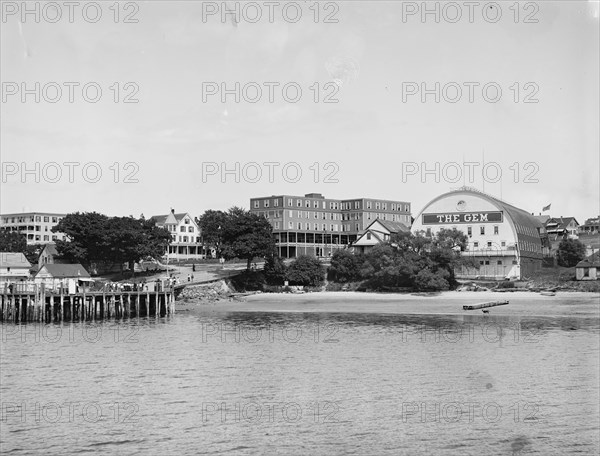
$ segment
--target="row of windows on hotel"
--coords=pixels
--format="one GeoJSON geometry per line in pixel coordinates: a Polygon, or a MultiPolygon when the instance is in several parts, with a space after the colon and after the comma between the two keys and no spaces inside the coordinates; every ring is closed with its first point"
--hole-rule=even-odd
{"type": "MultiPolygon", "coordinates": [[[[180,226],[180,232],[189,232],[193,233],[195,230],[194,226],[187,226],[189,227],[184,226],[180,226]]],[[[166,224],[164,228],[171,232],[176,232],[177,230],[177,225],[173,224],[166,224]]]]}
{"type": "Polygon", "coordinates": [[[61,221],[63,217],[51,216],[32,216],[28,217],[6,217],[3,219],[3,223],[17,223],[36,222],[57,223],[61,221]]]}
{"type": "MultiPolygon", "coordinates": [[[[354,220],[361,220],[363,214],[366,215],[367,220],[376,219],[403,222],[410,226],[410,220],[408,215],[403,215],[380,213],[367,212],[363,213],[351,213],[347,214],[320,212],[312,212],[312,219],[333,220],[337,220],[347,221],[354,220]]],[[[259,216],[263,216],[268,219],[271,218],[277,219],[283,217],[283,211],[280,210],[276,211],[257,212],[259,216]]],[[[300,218],[311,219],[311,211],[296,211],[296,218],[300,218]]],[[[294,211],[288,210],[288,218],[294,218],[294,211]]]]}
{"type": "MultiPolygon", "coordinates": [[[[486,226],[482,224],[479,228],[479,234],[481,235],[485,235],[486,233],[486,226]]],[[[467,234],[470,238],[473,234],[473,227],[471,226],[467,226],[467,234]]],[[[495,235],[499,235],[499,226],[497,225],[493,225],[493,234],[495,235]]],[[[431,228],[427,228],[426,233],[426,235],[430,237],[432,234],[431,228]]],[[[456,228],[454,225],[452,228],[456,228]]]]}
{"type": "MultiPolygon", "coordinates": [[[[319,209],[327,209],[327,202],[322,200],[313,200],[311,205],[311,200],[296,199],[296,207],[301,207],[319,209]]],[[[361,209],[360,205],[361,201],[347,202],[339,202],[329,201],[329,210],[352,210],[352,204],[355,209],[361,209]]],[[[410,212],[410,204],[390,203],[390,211],[406,212],[410,212]]],[[[387,202],[374,202],[374,206],[376,210],[387,210],[388,204],[387,202]]],[[[272,200],[267,199],[262,200],[264,208],[269,208],[272,200]]],[[[260,209],[260,200],[254,200],[253,205],[254,209],[260,209]]],[[[273,207],[279,207],[279,199],[272,199],[273,207]]],[[[366,201],[366,209],[372,209],[373,205],[372,201],[366,201]]],[[[293,200],[289,197],[287,207],[294,207],[293,200]]]]}
{"type": "MultiPolygon", "coordinates": [[[[353,231],[350,224],[328,224],[330,225],[324,223],[320,225],[317,223],[312,224],[308,223],[297,222],[296,225],[293,221],[289,221],[287,229],[293,229],[311,231],[322,231],[341,232],[360,231],[360,224],[358,223],[355,224],[355,228],[353,231]]],[[[273,229],[277,230],[284,229],[279,221],[275,221],[273,229]]]]}

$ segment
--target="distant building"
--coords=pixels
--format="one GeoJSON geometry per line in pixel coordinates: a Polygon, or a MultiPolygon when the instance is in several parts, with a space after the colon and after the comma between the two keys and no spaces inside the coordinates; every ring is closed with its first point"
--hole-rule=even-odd
{"type": "Polygon", "coordinates": [[[0,282],[11,282],[25,280],[30,276],[30,268],[32,266],[23,253],[7,252],[0,252],[0,282]]]}
{"type": "Polygon", "coordinates": [[[474,260],[476,267],[463,267],[455,272],[458,278],[477,278],[499,280],[507,278],[519,278],[526,277],[542,267],[542,259],[549,254],[549,245],[544,226],[536,217],[523,210],[482,192],[464,186],[462,189],[443,194],[429,202],[416,218],[412,228],[413,232],[423,231],[427,236],[433,235],[442,228],[456,228],[466,234],[468,238],[467,249],[461,254],[474,260]]]}
{"type": "Polygon", "coordinates": [[[170,213],[165,215],[156,215],[151,218],[155,220],[156,226],[167,229],[171,233],[172,241],[166,253],[169,259],[197,259],[206,257],[202,244],[200,227],[192,217],[187,213],[176,213],[173,208],[170,213]]]}
{"type": "Polygon", "coordinates": [[[597,253],[579,262],[576,266],[576,280],[596,280],[600,279],[600,253],[597,253]]]}
{"type": "Polygon", "coordinates": [[[579,226],[579,234],[600,234],[600,216],[594,218],[590,218],[586,220],[584,224],[579,226]]]}
{"type": "Polygon", "coordinates": [[[52,243],[47,243],[42,249],[39,255],[38,260],[38,269],[42,267],[43,265],[48,264],[63,263],[67,262],[64,260],[60,260],[59,257],[58,252],[56,248],[56,244],[52,243]]]}
{"type": "Polygon", "coordinates": [[[87,284],[93,281],[85,268],[80,264],[46,264],[39,269],[34,278],[34,281],[38,284],[44,283],[48,288],[57,288],[60,283],[66,284],[69,280],[78,284],[78,285],[87,284]]]}
{"type": "Polygon", "coordinates": [[[359,253],[366,253],[376,245],[390,240],[390,235],[402,232],[410,232],[410,229],[403,222],[382,221],[378,219],[371,223],[352,245],[354,252],[359,253]]]}
{"type": "Polygon", "coordinates": [[[59,223],[67,214],[36,212],[28,212],[26,213],[20,213],[4,214],[0,215],[0,229],[20,233],[26,236],[27,244],[41,244],[53,242],[57,240],[64,240],[64,233],[52,233],[52,228],[59,223]]]}
{"type": "Polygon", "coordinates": [[[359,235],[376,220],[395,222],[401,222],[408,226],[411,222],[411,208],[409,202],[366,198],[344,199],[329,199],[318,193],[310,193],[303,196],[279,195],[250,198],[250,211],[267,219],[272,225],[276,243],[277,255],[286,258],[293,258],[303,254],[320,257],[330,257],[335,250],[348,248],[357,240],[359,235]]]}
{"type": "Polygon", "coordinates": [[[546,221],[545,226],[547,232],[550,239],[555,240],[567,236],[568,238],[577,239],[578,235],[578,230],[579,224],[574,217],[561,217],[555,218],[550,218],[546,221]]]}

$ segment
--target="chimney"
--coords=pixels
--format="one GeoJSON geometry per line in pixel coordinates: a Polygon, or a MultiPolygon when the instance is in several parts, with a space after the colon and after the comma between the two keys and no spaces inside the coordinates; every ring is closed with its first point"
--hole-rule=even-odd
{"type": "Polygon", "coordinates": [[[175,214],[175,209],[173,208],[171,208],[171,213],[174,214],[175,214]]]}

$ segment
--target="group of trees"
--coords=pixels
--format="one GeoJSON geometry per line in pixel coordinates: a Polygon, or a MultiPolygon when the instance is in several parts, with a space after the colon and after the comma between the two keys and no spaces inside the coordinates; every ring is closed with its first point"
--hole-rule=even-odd
{"type": "Polygon", "coordinates": [[[391,236],[391,241],[374,246],[367,254],[356,254],[343,250],[334,253],[328,272],[329,280],[342,283],[347,282],[364,281],[368,286],[376,289],[397,288],[412,288],[422,290],[446,290],[456,285],[454,270],[462,265],[475,266],[470,259],[463,257],[460,252],[465,250],[468,240],[466,235],[457,229],[442,229],[434,236],[428,237],[420,233],[415,234],[402,232],[391,236]]]}
{"type": "Polygon", "coordinates": [[[165,229],[157,227],[153,219],[126,217],[111,217],[94,212],[84,213],[78,213],[67,214],[51,231],[64,233],[66,240],[56,240],[56,248],[60,256],[70,262],[79,263],[88,266],[93,263],[120,264],[122,269],[123,264],[128,263],[132,269],[134,263],[149,257],[157,258],[163,255],[167,246],[171,241],[171,234],[165,229]]]}
{"type": "Polygon", "coordinates": [[[558,265],[565,267],[573,267],[586,256],[586,248],[584,244],[578,240],[572,239],[563,239],[559,244],[556,256],[558,265]]]}
{"type": "Polygon", "coordinates": [[[319,286],[324,282],[325,276],[325,269],[321,262],[317,258],[303,255],[298,257],[287,267],[280,257],[272,256],[265,261],[264,271],[265,281],[271,285],[281,285],[286,281],[291,285],[319,286]]]}
{"type": "Polygon", "coordinates": [[[272,256],[275,249],[275,244],[271,224],[264,218],[238,207],[233,207],[227,211],[208,210],[198,219],[204,243],[216,247],[217,256],[227,259],[237,258],[246,260],[248,269],[250,269],[253,258],[263,258],[272,256]]]}

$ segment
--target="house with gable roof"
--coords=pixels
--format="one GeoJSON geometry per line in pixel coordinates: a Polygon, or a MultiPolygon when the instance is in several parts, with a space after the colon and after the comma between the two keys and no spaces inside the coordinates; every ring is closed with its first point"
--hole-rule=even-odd
{"type": "Polygon", "coordinates": [[[165,215],[157,215],[153,216],[156,226],[167,229],[171,233],[172,241],[165,254],[170,259],[199,259],[205,257],[201,239],[201,230],[196,220],[187,213],[177,213],[171,208],[171,212],[165,215]]]}
{"type": "Polygon", "coordinates": [[[405,224],[401,222],[376,219],[376,220],[371,223],[352,245],[352,247],[355,253],[366,253],[376,245],[389,241],[392,234],[403,232],[409,232],[410,230],[405,224]]]}

